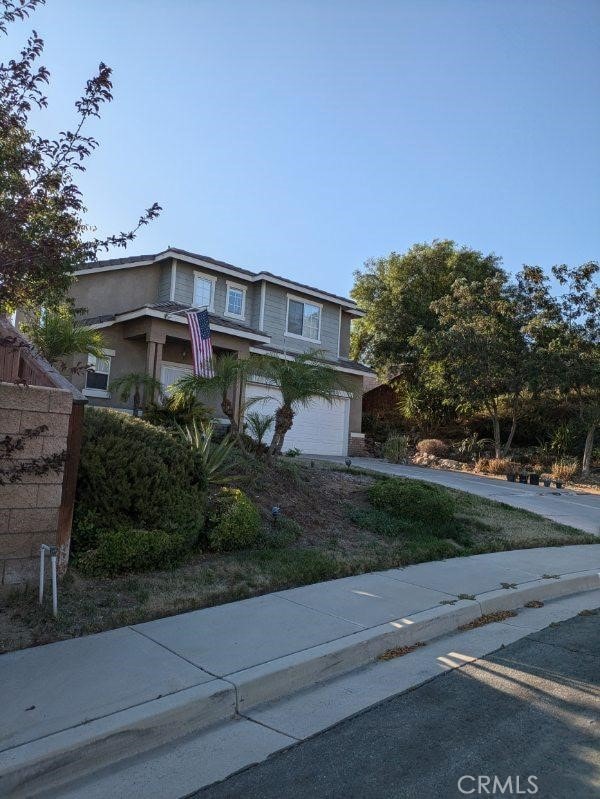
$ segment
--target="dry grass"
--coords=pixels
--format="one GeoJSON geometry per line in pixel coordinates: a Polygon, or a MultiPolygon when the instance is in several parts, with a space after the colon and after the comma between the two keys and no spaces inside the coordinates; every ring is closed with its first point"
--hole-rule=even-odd
{"type": "Polygon", "coordinates": [[[463,537],[455,540],[410,531],[394,538],[382,534],[382,530],[364,528],[352,520],[352,511],[369,509],[365,491],[375,477],[363,471],[290,461],[275,469],[253,468],[242,486],[260,506],[267,534],[264,548],[230,554],[198,553],[177,569],[109,578],[84,577],[71,567],[60,585],[58,621],[53,618],[46,607],[39,609],[35,589],[15,589],[3,595],[0,604],[0,652],[92,633],[292,587],[350,575],[448,557],[527,547],[595,542],[595,538],[531,514],[453,490],[463,537]],[[271,522],[271,506],[279,504],[285,517],[295,521],[303,531],[294,543],[277,542],[278,531],[271,522]]]}

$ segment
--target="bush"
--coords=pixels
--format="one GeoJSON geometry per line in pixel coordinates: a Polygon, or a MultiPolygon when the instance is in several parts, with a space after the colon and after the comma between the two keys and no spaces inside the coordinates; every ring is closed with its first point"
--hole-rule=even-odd
{"type": "Polygon", "coordinates": [[[406,459],[408,451],[408,438],[403,435],[396,434],[394,435],[390,435],[383,446],[382,453],[387,460],[394,463],[398,463],[406,459]]]}
{"type": "Polygon", "coordinates": [[[82,553],[77,559],[77,566],[84,574],[109,576],[129,572],[163,569],[173,566],[181,561],[188,549],[187,541],[184,535],[160,530],[150,530],[122,528],[115,530],[99,532],[96,548],[82,553]]]}
{"type": "Polygon", "coordinates": [[[551,474],[552,479],[559,481],[566,482],[571,481],[578,471],[578,467],[575,462],[566,460],[559,460],[552,465],[551,474]]]}
{"type": "Polygon", "coordinates": [[[215,508],[211,513],[211,520],[215,523],[209,533],[209,544],[215,551],[227,551],[252,547],[258,543],[261,533],[261,521],[258,509],[245,493],[239,489],[229,488],[223,488],[217,497],[215,504],[215,508]]]}
{"type": "Polygon", "coordinates": [[[437,486],[418,481],[397,479],[380,480],[369,488],[369,498],[373,506],[379,509],[391,511],[402,518],[418,520],[437,525],[448,523],[454,518],[455,504],[451,495],[444,489],[437,486]]]}
{"type": "Polygon", "coordinates": [[[519,464],[516,463],[505,458],[479,458],[475,465],[477,471],[487,474],[498,475],[515,474],[519,472],[519,464]]]}
{"type": "Polygon", "coordinates": [[[417,443],[416,448],[419,453],[431,455],[438,457],[445,457],[449,451],[449,446],[443,441],[439,439],[423,439],[417,443]]]}
{"type": "Polygon", "coordinates": [[[89,408],[85,414],[83,440],[79,470],[73,532],[73,547],[75,552],[95,546],[102,531],[113,531],[120,528],[158,530],[182,535],[190,548],[196,544],[204,526],[206,480],[200,458],[188,447],[167,431],[123,413],[110,410],[89,408]]]}

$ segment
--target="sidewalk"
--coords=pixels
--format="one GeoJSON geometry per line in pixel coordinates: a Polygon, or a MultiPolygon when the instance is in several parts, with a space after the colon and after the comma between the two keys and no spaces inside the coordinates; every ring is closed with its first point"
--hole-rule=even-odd
{"type": "Polygon", "coordinates": [[[0,658],[0,796],[7,781],[28,770],[28,778],[44,774],[50,757],[57,768],[65,757],[76,772],[74,752],[103,743],[101,758],[107,761],[146,749],[189,731],[241,714],[248,709],[347,672],[374,659],[386,649],[440,636],[488,612],[519,607],[532,599],[547,599],[600,588],[600,544],[512,551],[434,562],[307,586],[94,635],[6,654],[0,658]]]}
{"type": "MultiPolygon", "coordinates": [[[[421,480],[434,483],[530,511],[557,522],[600,536],[600,494],[585,491],[581,489],[559,489],[515,483],[465,472],[458,472],[407,465],[393,464],[377,458],[357,457],[351,459],[353,466],[389,475],[421,480]]],[[[315,460],[344,463],[345,458],[336,456],[312,456],[315,460]]],[[[304,459],[312,457],[303,455],[304,459]]]]}

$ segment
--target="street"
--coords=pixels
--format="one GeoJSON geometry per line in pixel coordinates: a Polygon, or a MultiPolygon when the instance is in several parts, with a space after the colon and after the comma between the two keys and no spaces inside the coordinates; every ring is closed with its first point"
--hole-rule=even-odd
{"type": "Polygon", "coordinates": [[[536,795],[542,799],[589,799],[600,796],[600,610],[548,627],[471,664],[438,677],[416,689],[400,695],[305,742],[273,756],[266,761],[191,795],[200,799],[228,799],[243,796],[249,799],[452,799],[464,796],[536,795]]]}

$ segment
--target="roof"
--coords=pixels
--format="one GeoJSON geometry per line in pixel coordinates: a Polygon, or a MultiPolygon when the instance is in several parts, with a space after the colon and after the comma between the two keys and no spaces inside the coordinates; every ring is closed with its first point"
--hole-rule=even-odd
{"type": "MultiPolygon", "coordinates": [[[[340,358],[332,359],[324,357],[321,360],[325,363],[345,369],[349,369],[362,372],[366,374],[374,374],[374,370],[366,365],[356,361],[340,358]]],[[[284,355],[291,356],[300,354],[301,353],[287,351],[283,349],[267,345],[260,345],[260,350],[278,355],[284,355]]]]}
{"type": "MultiPolygon", "coordinates": [[[[227,318],[221,317],[209,312],[209,319],[212,324],[217,324],[224,327],[249,333],[254,333],[263,338],[265,334],[257,329],[239,323],[227,318]]],[[[179,303],[171,301],[166,301],[153,304],[143,307],[146,307],[169,314],[180,314],[189,309],[189,306],[179,303]]]]}
{"type": "MultiPolygon", "coordinates": [[[[145,311],[154,311],[166,315],[165,319],[170,315],[181,315],[190,307],[180,303],[170,301],[160,302],[125,310],[118,313],[80,319],[81,323],[87,326],[110,326],[105,323],[112,322],[117,323],[127,321],[132,315],[143,316],[145,311]]],[[[218,316],[214,314],[208,314],[211,325],[246,334],[246,337],[254,337],[258,340],[263,341],[267,340],[265,333],[232,320],[218,316]]]]}
{"type": "Polygon", "coordinates": [[[326,291],[313,286],[289,279],[264,270],[256,271],[245,269],[205,255],[177,248],[172,247],[159,253],[96,261],[85,264],[76,272],[80,274],[90,270],[98,271],[130,266],[151,264],[171,257],[201,261],[233,272],[247,278],[252,282],[263,280],[276,282],[280,281],[308,292],[326,296],[335,301],[348,305],[350,311],[359,311],[355,302],[349,298],[326,291]]]}

